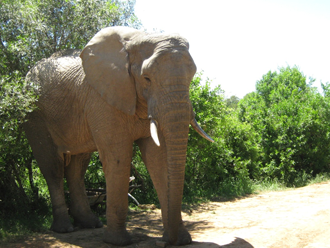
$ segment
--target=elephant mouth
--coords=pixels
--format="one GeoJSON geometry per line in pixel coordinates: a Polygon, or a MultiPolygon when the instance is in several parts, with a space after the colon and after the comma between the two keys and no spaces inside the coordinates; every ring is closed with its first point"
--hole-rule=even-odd
{"type": "MultiPolygon", "coordinates": [[[[157,146],[160,146],[160,144],[158,136],[157,121],[153,119],[150,116],[150,130],[151,136],[154,142],[157,146]]],[[[195,118],[193,118],[190,123],[190,124],[198,134],[199,134],[205,139],[213,143],[215,141],[200,127],[195,118]]]]}

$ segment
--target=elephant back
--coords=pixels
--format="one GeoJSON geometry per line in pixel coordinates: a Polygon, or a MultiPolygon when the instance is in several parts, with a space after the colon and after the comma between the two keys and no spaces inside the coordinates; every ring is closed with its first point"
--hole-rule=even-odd
{"type": "Polygon", "coordinates": [[[48,58],[40,60],[26,75],[26,80],[29,84],[33,85],[37,95],[41,96],[45,94],[59,85],[63,87],[68,83],[64,81],[76,81],[77,77],[82,77],[77,81],[82,81],[84,74],[82,69],[81,60],[79,56],[82,51],[70,49],[68,50],[58,51],[53,54],[48,58]]]}
{"type": "Polygon", "coordinates": [[[75,49],[66,49],[68,50],[64,50],[58,51],[52,54],[49,58],[56,58],[69,56],[70,57],[79,57],[81,53],[81,50],[75,49]]]}

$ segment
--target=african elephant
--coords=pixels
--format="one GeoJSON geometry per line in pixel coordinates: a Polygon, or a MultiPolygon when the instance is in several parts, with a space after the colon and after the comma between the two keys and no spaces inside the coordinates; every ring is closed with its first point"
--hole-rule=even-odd
{"type": "Polygon", "coordinates": [[[37,103],[38,109],[30,114],[24,128],[36,159],[47,182],[51,197],[53,216],[52,230],[59,232],[69,232],[74,230],[68,214],[63,191],[63,178],[66,177],[70,191],[71,202],[70,211],[76,225],[83,227],[101,227],[102,223],[90,210],[85,191],[84,176],[92,152],[98,151],[106,179],[107,203],[107,227],[105,228],[104,241],[117,245],[125,245],[131,242],[125,224],[128,207],[128,191],[133,142],[137,143],[141,151],[144,162],[151,176],[160,201],[164,231],[163,239],[171,244],[183,245],[191,242],[191,238],[182,221],[181,214],[181,203],[183,190],[189,123],[206,139],[213,141],[197,124],[189,97],[189,85],[196,71],[196,67],[188,51],[188,41],[177,35],[149,34],[127,27],[110,27],[101,30],[91,39],[82,52],[74,51],[61,52],[39,62],[27,75],[27,80],[38,85],[39,98],[37,103]]]}

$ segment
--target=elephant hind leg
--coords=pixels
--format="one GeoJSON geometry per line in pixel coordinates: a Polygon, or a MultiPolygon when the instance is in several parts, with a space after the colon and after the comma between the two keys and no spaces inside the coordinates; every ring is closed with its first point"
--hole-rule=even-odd
{"type": "Polygon", "coordinates": [[[91,157],[91,153],[82,153],[84,154],[72,155],[69,165],[65,167],[65,175],[69,187],[70,195],[70,212],[74,219],[75,225],[81,228],[98,228],[103,226],[103,223],[92,213],[87,197],[85,188],[84,179],[85,173],[89,163],[91,157]]]}
{"type": "Polygon", "coordinates": [[[28,120],[23,126],[34,155],[40,169],[46,180],[50,194],[52,206],[53,218],[53,222],[51,228],[53,231],[62,233],[75,231],[69,217],[65,201],[63,181],[64,175],[64,162],[57,152],[57,148],[53,141],[45,123],[43,119],[35,113],[31,113],[28,120]]]}

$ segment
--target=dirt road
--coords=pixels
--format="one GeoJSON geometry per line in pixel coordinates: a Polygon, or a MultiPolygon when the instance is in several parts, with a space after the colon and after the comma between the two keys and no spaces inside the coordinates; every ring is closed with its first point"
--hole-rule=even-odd
{"type": "MultiPolygon", "coordinates": [[[[296,189],[278,192],[272,192],[255,195],[237,200],[224,202],[211,202],[190,210],[183,213],[183,219],[192,236],[194,243],[184,247],[201,248],[230,247],[249,248],[253,247],[260,248],[270,247],[275,248],[283,248],[287,247],[294,248],[330,248],[330,182],[326,182],[296,189]]],[[[51,232],[13,243],[1,244],[0,246],[15,247],[48,247],[55,248],[59,247],[72,248],[80,247],[87,248],[97,247],[104,248],[115,247],[102,242],[102,228],[101,229],[79,230],[73,233],[65,234],[59,234],[51,232]]],[[[129,220],[127,227],[133,237],[134,242],[129,248],[141,247],[145,248],[156,247],[156,242],[161,238],[162,228],[159,209],[145,212],[130,213],[129,220]]]]}

